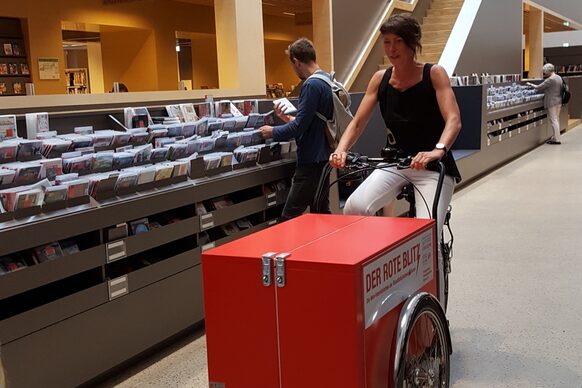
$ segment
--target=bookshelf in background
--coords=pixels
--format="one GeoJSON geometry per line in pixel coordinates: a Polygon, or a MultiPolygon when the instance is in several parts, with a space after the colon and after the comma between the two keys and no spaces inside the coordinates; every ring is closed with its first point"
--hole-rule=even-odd
{"type": "Polygon", "coordinates": [[[582,64],[577,64],[575,65],[571,64],[569,65],[556,65],[556,73],[561,76],[567,76],[582,75],[582,64]]]}
{"type": "Polygon", "coordinates": [[[26,48],[21,26],[20,19],[0,17],[0,96],[26,95],[26,84],[31,82],[30,68],[26,52],[26,48]]]}
{"type": "Polygon", "coordinates": [[[67,82],[67,94],[86,94],[90,92],[89,87],[88,77],[88,73],[86,68],[73,68],[69,69],[65,69],[65,74],[67,82]]]}

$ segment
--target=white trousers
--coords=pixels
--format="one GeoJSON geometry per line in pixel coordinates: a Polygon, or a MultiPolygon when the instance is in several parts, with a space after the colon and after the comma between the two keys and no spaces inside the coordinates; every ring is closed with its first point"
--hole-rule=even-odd
{"type": "Polygon", "coordinates": [[[549,107],[548,110],[548,117],[554,133],[551,139],[551,140],[556,141],[561,141],[560,126],[559,121],[559,117],[561,109],[561,105],[554,105],[556,106],[549,107]]]}
{"type": "MultiPolygon", "coordinates": [[[[395,167],[391,167],[386,170],[375,170],[349,197],[344,208],[344,214],[357,215],[373,215],[385,205],[394,199],[401,191],[402,187],[410,182],[414,184],[416,214],[417,218],[431,218],[432,208],[437,186],[439,173],[431,171],[407,169],[399,170],[395,167]]],[[[442,303],[444,296],[444,281],[442,255],[439,242],[447,209],[451,201],[454,189],[454,178],[447,175],[444,180],[438,206],[437,245],[439,271],[439,299],[442,303]]]]}

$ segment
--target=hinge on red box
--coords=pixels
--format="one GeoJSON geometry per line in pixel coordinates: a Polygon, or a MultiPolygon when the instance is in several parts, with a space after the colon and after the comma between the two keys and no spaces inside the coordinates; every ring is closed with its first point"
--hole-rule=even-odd
{"type": "Polygon", "coordinates": [[[275,271],[276,281],[277,287],[284,287],[286,283],[285,268],[285,259],[292,254],[288,253],[279,253],[275,258],[275,271]]]}
{"type": "Polygon", "coordinates": [[[264,286],[266,287],[270,286],[272,282],[271,269],[271,262],[272,258],[277,254],[274,252],[269,252],[262,255],[262,281],[264,286]]]}

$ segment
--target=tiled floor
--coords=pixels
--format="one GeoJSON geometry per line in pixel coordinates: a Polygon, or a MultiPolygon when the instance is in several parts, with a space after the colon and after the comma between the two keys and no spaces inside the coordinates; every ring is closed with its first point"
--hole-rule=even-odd
{"type": "MultiPolygon", "coordinates": [[[[455,247],[448,314],[454,350],[452,357],[451,382],[453,387],[487,388],[496,387],[582,387],[582,264],[582,125],[563,135],[563,145],[544,145],[460,191],[454,196],[452,225],[455,233],[455,247]]],[[[103,385],[109,387],[184,387],[195,388],[208,387],[204,336],[191,335],[112,379],[103,385]]]]}

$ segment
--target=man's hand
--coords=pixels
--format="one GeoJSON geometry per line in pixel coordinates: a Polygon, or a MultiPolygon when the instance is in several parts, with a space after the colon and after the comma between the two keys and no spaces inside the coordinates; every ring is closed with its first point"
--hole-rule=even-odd
{"type": "Polygon", "coordinates": [[[295,118],[284,113],[284,105],[278,103],[274,105],[274,112],[283,122],[287,123],[293,119],[295,118]]]}
{"type": "Polygon", "coordinates": [[[266,125],[261,127],[260,128],[262,136],[264,139],[268,139],[272,137],[273,127],[271,126],[266,125]]]}

